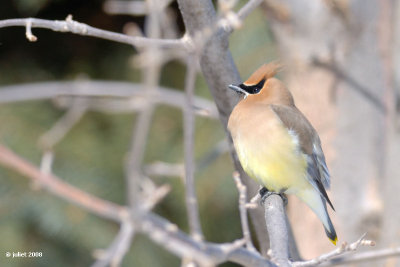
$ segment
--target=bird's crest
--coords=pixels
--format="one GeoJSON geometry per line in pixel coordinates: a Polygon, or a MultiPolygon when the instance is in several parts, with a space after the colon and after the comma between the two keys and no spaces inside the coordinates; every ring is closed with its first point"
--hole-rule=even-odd
{"type": "Polygon", "coordinates": [[[253,85],[254,85],[260,82],[260,81],[264,79],[266,80],[276,75],[283,67],[283,65],[278,61],[273,61],[271,62],[263,65],[256,70],[243,84],[248,85],[246,86],[253,85]]]}

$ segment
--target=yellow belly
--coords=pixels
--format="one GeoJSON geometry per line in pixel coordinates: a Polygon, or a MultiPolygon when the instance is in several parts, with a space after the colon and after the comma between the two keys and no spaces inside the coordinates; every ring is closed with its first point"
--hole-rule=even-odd
{"type": "Polygon", "coordinates": [[[300,152],[295,138],[283,127],[274,127],[274,130],[267,132],[260,136],[265,138],[256,140],[251,134],[246,136],[248,138],[243,138],[243,136],[237,136],[233,137],[235,146],[238,156],[243,168],[249,176],[271,191],[279,192],[287,190],[287,193],[295,193],[300,190],[310,186],[306,178],[307,172],[307,162],[304,154],[300,152]]]}

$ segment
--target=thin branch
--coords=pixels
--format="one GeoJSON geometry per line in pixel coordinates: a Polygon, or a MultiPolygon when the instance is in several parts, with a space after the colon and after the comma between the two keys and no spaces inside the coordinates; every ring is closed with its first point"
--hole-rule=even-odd
{"type": "Polygon", "coordinates": [[[261,200],[261,195],[260,197],[259,191],[262,187],[263,186],[259,186],[259,190],[257,192],[250,200],[251,201],[247,203],[246,206],[249,209],[253,209],[258,208],[259,204],[261,200]]]}
{"type": "Polygon", "coordinates": [[[212,255],[205,250],[206,246],[202,246],[200,242],[182,233],[175,224],[173,224],[162,218],[154,214],[148,214],[144,216],[141,230],[145,233],[156,243],[173,253],[183,258],[191,259],[201,264],[201,266],[215,266],[215,260],[212,255]]]}
{"type": "Polygon", "coordinates": [[[74,101],[72,105],[66,113],[54,124],[52,128],[42,135],[39,139],[39,144],[45,151],[53,149],[54,146],[64,138],[67,133],[71,130],[76,123],[78,123],[86,112],[86,102],[81,98],[79,98],[74,101]]]}
{"type": "MultiPolygon", "coordinates": [[[[221,263],[229,260],[247,266],[275,266],[274,264],[255,253],[230,243],[226,244],[202,243],[202,245],[197,241],[179,230],[176,226],[155,214],[149,213],[139,220],[141,231],[149,234],[156,243],[167,245],[166,248],[177,255],[187,255],[188,250],[192,256],[197,259],[197,253],[201,252],[203,256],[212,254],[213,262],[221,263]]],[[[57,176],[43,173],[36,167],[18,156],[5,147],[0,144],[0,164],[15,171],[28,178],[39,183],[45,189],[51,193],[69,202],[77,205],[93,213],[105,218],[118,222],[124,222],[128,216],[128,210],[124,207],[93,196],[60,180],[57,176]]],[[[326,266],[377,259],[387,257],[400,255],[400,248],[386,249],[378,251],[364,252],[349,257],[345,256],[332,259],[320,266],[326,266]]],[[[358,241],[347,247],[354,249],[358,241]]],[[[371,245],[370,241],[365,241],[360,245],[371,245]]],[[[299,266],[308,266],[306,265],[296,265],[299,266]]]]}
{"type": "Polygon", "coordinates": [[[146,175],[151,176],[176,176],[182,178],[183,178],[185,174],[184,165],[182,164],[174,164],[163,162],[154,162],[154,163],[146,165],[143,170],[146,175]]]}
{"type": "MultiPolygon", "coordinates": [[[[128,159],[126,163],[126,172],[127,194],[129,205],[132,211],[136,213],[141,212],[139,195],[140,181],[142,177],[141,167],[143,160],[151,125],[153,114],[154,114],[155,106],[152,100],[152,95],[157,92],[161,66],[158,60],[160,53],[157,47],[153,45],[149,45],[139,51],[139,55],[145,60],[140,67],[142,68],[143,88],[147,90],[143,102],[143,108],[139,113],[135,121],[132,135],[130,149],[128,155],[128,159]]],[[[145,33],[151,37],[156,37],[160,36],[158,18],[158,11],[153,1],[149,1],[150,12],[145,21],[145,33]]]]}
{"type": "Polygon", "coordinates": [[[256,251],[256,250],[251,240],[251,235],[248,222],[246,203],[247,203],[246,196],[247,198],[247,189],[245,185],[241,182],[240,174],[238,172],[234,172],[233,177],[235,181],[237,189],[238,189],[239,193],[239,207],[241,223],[243,235],[244,241],[245,239],[246,247],[251,251],[256,251]]]}
{"type": "Polygon", "coordinates": [[[126,163],[126,167],[127,189],[128,198],[131,208],[138,207],[139,203],[139,181],[141,176],[141,172],[140,170],[143,159],[149,131],[151,124],[151,119],[154,109],[152,105],[140,112],[136,120],[133,130],[130,150],[128,154],[128,159],[126,163]]]}
{"type": "Polygon", "coordinates": [[[42,158],[40,164],[40,171],[45,174],[53,173],[52,172],[52,166],[54,159],[54,155],[53,151],[48,150],[43,153],[42,158]]]}
{"type": "Polygon", "coordinates": [[[167,184],[165,184],[161,186],[152,191],[150,196],[146,199],[144,205],[143,203],[143,208],[148,211],[149,210],[153,209],[162,199],[164,199],[171,190],[171,186],[167,184]]]}
{"type": "Polygon", "coordinates": [[[28,21],[27,19],[26,26],[26,37],[30,42],[34,42],[37,41],[37,37],[34,35],[33,35],[31,30],[32,26],[32,21],[30,18],[28,21]]]}
{"type": "MultiPolygon", "coordinates": [[[[269,261],[263,258],[258,254],[249,251],[239,246],[235,243],[220,244],[210,243],[201,243],[191,237],[178,229],[177,226],[157,215],[147,211],[142,217],[137,217],[131,218],[132,222],[137,226],[138,230],[149,235],[156,243],[161,245],[178,256],[190,256],[200,262],[204,259],[206,261],[221,263],[227,261],[231,261],[248,266],[276,266],[269,261]]],[[[0,146],[0,164],[17,172],[24,176],[40,183],[48,192],[69,202],[77,205],[93,213],[120,223],[124,223],[129,217],[129,212],[127,208],[96,197],[62,181],[56,176],[42,173],[39,169],[1,145],[0,146]]]]}
{"type": "Polygon", "coordinates": [[[98,250],[94,252],[95,257],[99,259],[94,263],[93,263],[92,267],[103,267],[108,266],[115,267],[120,266],[123,258],[128,251],[130,247],[135,231],[132,223],[128,221],[122,223],[119,232],[107,250],[103,251],[104,250],[98,250]]]}
{"type": "Polygon", "coordinates": [[[245,266],[256,267],[276,267],[276,265],[260,256],[259,254],[252,252],[242,247],[243,243],[241,239],[237,244],[236,242],[223,244],[205,243],[201,243],[195,240],[178,229],[176,225],[171,223],[167,220],[153,213],[150,213],[144,216],[142,225],[143,225],[142,231],[148,234],[151,239],[176,255],[187,258],[192,259],[196,262],[208,266],[213,266],[227,261],[231,261],[245,266]]]}
{"type": "Polygon", "coordinates": [[[234,29],[240,28],[244,20],[248,15],[252,13],[252,11],[260,5],[264,0],[250,0],[236,13],[232,11],[233,6],[229,3],[233,2],[229,0],[227,5],[223,1],[219,1],[220,5],[220,8],[223,13],[223,15],[216,24],[216,29],[212,32],[214,32],[220,28],[224,29],[224,31],[228,33],[232,33],[234,29]]]}
{"type": "Polygon", "coordinates": [[[345,255],[337,257],[326,262],[320,265],[322,267],[346,264],[362,262],[369,261],[377,260],[392,257],[399,257],[400,255],[400,247],[396,247],[398,248],[389,248],[378,250],[372,251],[362,252],[352,255],[345,255]]]}
{"type": "Polygon", "coordinates": [[[350,244],[344,243],[336,249],[328,253],[321,255],[318,257],[314,259],[307,261],[298,262],[294,262],[291,264],[295,267],[302,267],[315,266],[332,259],[340,255],[342,255],[348,252],[352,252],[357,250],[359,246],[373,246],[376,244],[372,241],[364,239],[366,234],[363,234],[358,240],[350,244]]]}
{"type": "Polygon", "coordinates": [[[127,211],[125,208],[118,205],[89,194],[75,187],[74,187],[63,181],[55,175],[43,173],[36,167],[27,161],[23,159],[4,146],[0,144],[0,164],[19,173],[24,176],[41,185],[41,187],[53,194],[67,201],[75,204],[99,216],[119,222],[125,217],[127,216],[127,211]]]}
{"type": "Polygon", "coordinates": [[[379,97],[373,94],[374,90],[368,88],[359,82],[349,75],[344,71],[334,64],[324,62],[316,58],[312,59],[312,64],[317,67],[324,69],[333,73],[339,79],[345,82],[349,85],[349,88],[360,94],[364,99],[375,107],[380,113],[385,114],[387,113],[387,109],[384,103],[380,99],[379,97]]]}
{"type": "MultiPolygon", "coordinates": [[[[105,2],[103,7],[105,12],[109,13],[110,14],[125,14],[137,16],[141,16],[145,15],[149,13],[148,2],[142,1],[125,1],[113,0],[109,0],[105,2]]],[[[163,1],[159,1],[160,8],[163,9],[169,5],[172,1],[173,0],[161,0],[163,1]]]]}
{"type": "Polygon", "coordinates": [[[196,77],[195,55],[189,55],[187,61],[187,70],[185,82],[186,103],[183,114],[184,120],[184,147],[185,169],[185,192],[186,208],[189,224],[190,231],[193,237],[197,240],[203,240],[203,236],[201,228],[200,218],[196,194],[194,176],[194,172],[195,168],[194,163],[194,154],[195,118],[192,110],[194,90],[196,77]]]}
{"type": "Polygon", "coordinates": [[[237,13],[239,19],[243,21],[247,16],[263,2],[265,1],[263,0],[249,0],[237,13]]]}
{"type": "MultiPolygon", "coordinates": [[[[125,101],[126,110],[132,110],[129,105],[130,101],[136,106],[143,102],[143,98],[149,93],[143,90],[143,85],[128,82],[106,81],[61,81],[59,82],[44,82],[4,86],[0,86],[0,104],[5,103],[11,103],[24,101],[41,100],[50,99],[62,96],[97,97],[106,97],[121,98],[121,101],[125,101]],[[128,98],[134,97],[139,99],[137,103],[128,98]]],[[[152,101],[157,104],[164,104],[183,109],[185,106],[185,97],[182,92],[172,89],[158,86],[156,91],[151,93],[152,101]]],[[[214,103],[204,98],[194,96],[193,108],[196,114],[207,116],[214,118],[218,118],[218,113],[214,103]]],[[[108,98],[100,98],[98,101],[106,101],[108,98]]],[[[88,104],[90,109],[90,101],[88,104]]],[[[105,104],[102,102],[99,104],[105,104]]]]}
{"type": "MultiPolygon", "coordinates": [[[[33,18],[14,19],[0,20],[0,28],[19,26],[33,28],[43,28],[61,32],[68,32],[81,35],[95,37],[139,47],[146,47],[150,45],[154,45],[163,48],[187,49],[182,39],[156,39],[134,36],[130,36],[123,34],[113,32],[99,29],[73,20],[71,16],[67,16],[66,20],[48,20],[33,18]]],[[[27,36],[30,41],[32,40],[27,36]]],[[[31,34],[31,39],[33,35],[31,34]]]]}
{"type": "Polygon", "coordinates": [[[283,202],[282,197],[276,194],[271,194],[264,200],[265,218],[266,224],[270,241],[271,257],[273,262],[282,267],[291,266],[289,259],[288,231],[286,226],[284,205],[283,202]]]}

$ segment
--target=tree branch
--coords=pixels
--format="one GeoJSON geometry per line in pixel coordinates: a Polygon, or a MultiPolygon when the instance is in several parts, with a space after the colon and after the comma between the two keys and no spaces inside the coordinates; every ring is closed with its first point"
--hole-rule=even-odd
{"type": "MultiPolygon", "coordinates": [[[[41,100],[50,99],[63,96],[92,97],[108,97],[119,98],[126,101],[127,111],[134,109],[128,106],[131,102],[131,96],[141,100],[148,94],[140,84],[126,82],[108,81],[69,81],[61,82],[44,82],[5,86],[0,86],[0,104],[5,103],[11,103],[24,101],[41,100]]],[[[182,92],[172,89],[159,86],[156,91],[151,94],[153,102],[157,104],[164,104],[182,109],[185,107],[185,97],[182,92]]],[[[196,114],[208,116],[213,118],[217,118],[218,114],[215,104],[208,100],[200,97],[194,96],[192,109],[193,108],[196,114]]],[[[118,110],[124,110],[120,102],[118,110]]],[[[106,101],[111,99],[102,99],[106,101]]],[[[135,101],[134,104],[139,105],[135,101]]]]}
{"type": "Polygon", "coordinates": [[[24,176],[31,179],[33,181],[49,192],[67,201],[75,204],[97,215],[117,222],[121,222],[123,218],[127,216],[127,211],[125,208],[118,205],[89,194],[81,190],[66,183],[56,176],[52,174],[47,174],[43,173],[36,167],[27,161],[21,158],[4,146],[0,144],[0,164],[15,171],[24,176]]]}
{"type": "MultiPolygon", "coordinates": [[[[105,11],[110,14],[127,14],[131,15],[140,16],[147,15],[149,12],[148,2],[144,1],[129,1],[111,0],[107,0],[103,5],[105,11]]],[[[173,0],[161,0],[160,2],[159,0],[160,9],[163,9],[167,7],[172,1],[173,0]]]]}
{"type": "Polygon", "coordinates": [[[267,228],[270,241],[271,257],[273,262],[276,262],[280,267],[290,266],[289,257],[288,232],[285,219],[285,212],[282,197],[276,194],[271,194],[264,200],[265,218],[267,228]]]}
{"type": "MultiPolygon", "coordinates": [[[[222,29],[218,29],[211,38],[209,38],[200,55],[200,65],[204,76],[211,93],[216,103],[222,125],[226,128],[229,116],[238,99],[236,95],[228,92],[227,85],[234,83],[240,83],[240,76],[234,64],[232,56],[229,51],[228,33],[222,29]]],[[[194,36],[205,29],[212,29],[217,22],[217,16],[213,5],[211,1],[194,1],[178,0],[178,4],[189,36],[194,36]]],[[[260,209],[250,211],[251,218],[257,234],[256,235],[259,240],[260,246],[263,252],[267,252],[268,244],[267,233],[264,222],[264,214],[260,209]]],[[[258,186],[253,182],[249,178],[243,171],[233,148],[232,141],[230,140],[230,146],[235,168],[239,171],[244,183],[251,194],[258,186]]]]}
{"type": "Polygon", "coordinates": [[[148,213],[143,219],[144,232],[148,234],[151,239],[176,255],[192,259],[199,263],[207,265],[211,264],[213,266],[227,261],[231,261],[245,266],[256,267],[276,267],[276,265],[257,254],[241,247],[242,242],[236,243],[219,244],[209,243],[208,242],[200,243],[189,236],[178,230],[177,226],[171,223],[165,219],[153,213],[148,213]]]}
{"type": "Polygon", "coordinates": [[[121,265],[123,258],[128,251],[130,247],[134,234],[134,228],[132,223],[128,221],[122,223],[119,232],[109,247],[106,251],[99,250],[94,253],[96,258],[99,259],[94,263],[93,263],[92,267],[103,267],[107,266],[116,267],[121,265]]]}
{"type": "Polygon", "coordinates": [[[251,240],[251,235],[248,222],[247,212],[247,208],[246,206],[247,202],[246,197],[247,199],[247,189],[245,185],[241,182],[240,174],[236,171],[233,175],[239,194],[239,209],[241,222],[243,237],[245,241],[246,245],[247,248],[251,251],[256,251],[256,250],[251,240]]]}
{"type": "Polygon", "coordinates": [[[388,248],[380,250],[362,252],[352,255],[345,255],[341,256],[331,259],[326,262],[321,264],[320,266],[322,267],[338,265],[361,262],[377,260],[385,258],[394,257],[399,257],[400,255],[400,247],[396,247],[398,248],[388,248]]]}
{"type": "MultiPolygon", "coordinates": [[[[152,94],[157,92],[161,66],[158,60],[161,54],[158,48],[154,45],[150,45],[141,49],[139,54],[142,58],[143,61],[141,66],[142,70],[143,87],[146,91],[143,101],[143,107],[140,111],[135,121],[131,140],[131,144],[126,165],[126,176],[128,201],[134,216],[137,213],[141,213],[142,209],[140,203],[140,187],[142,176],[141,165],[142,165],[150,129],[155,107],[154,103],[152,100],[152,94]]],[[[150,12],[145,21],[145,31],[148,36],[153,37],[160,37],[158,17],[159,11],[153,1],[148,1],[150,12]]]]}
{"type": "Polygon", "coordinates": [[[86,112],[87,108],[85,101],[82,99],[75,99],[72,104],[72,105],[62,117],[54,124],[52,128],[42,135],[39,139],[39,143],[42,148],[46,151],[48,150],[52,150],[55,145],[63,139],[66,134],[70,131],[75,124],[79,122],[86,112]]]}
{"type": "MultiPolygon", "coordinates": [[[[178,256],[187,255],[187,253],[197,259],[197,255],[208,257],[210,254],[212,263],[221,263],[227,261],[232,261],[247,266],[277,266],[256,253],[238,246],[233,243],[222,244],[208,243],[200,243],[196,240],[182,232],[173,224],[164,219],[150,212],[142,218],[137,218],[133,221],[140,231],[149,234],[152,239],[157,243],[163,246],[178,256]]],[[[54,175],[42,173],[38,168],[20,157],[2,145],[0,145],[0,164],[15,171],[28,178],[38,183],[49,192],[69,202],[77,205],[97,215],[117,222],[124,223],[129,217],[129,212],[127,208],[96,197],[87,193],[64,182],[61,179],[54,175]]],[[[400,248],[360,253],[352,256],[335,257],[338,255],[336,250],[328,255],[322,256],[329,259],[329,261],[320,266],[327,266],[345,263],[362,261],[400,255],[400,248]],[[335,258],[331,259],[333,253],[335,258]]],[[[125,240],[124,241],[113,242],[108,251],[116,249],[114,244],[119,244],[118,253],[123,253],[125,240]]],[[[295,262],[293,266],[312,266],[321,261],[312,260],[308,262],[295,262]]],[[[277,201],[283,203],[279,196],[267,197],[266,204],[269,201],[277,201]]],[[[270,214],[276,212],[283,212],[283,210],[267,209],[271,217],[267,218],[281,218],[270,214]]],[[[358,241],[346,247],[351,250],[355,250],[357,244],[364,244],[358,241]]],[[[116,240],[122,239],[122,236],[117,236],[116,240]]],[[[372,244],[367,241],[364,245],[372,244]]],[[[126,229],[122,232],[127,233],[126,229]]]]}
{"type": "Polygon", "coordinates": [[[359,246],[373,246],[376,244],[372,241],[368,240],[364,240],[366,234],[363,234],[359,239],[351,244],[344,243],[336,249],[328,253],[321,255],[318,257],[309,261],[295,262],[292,265],[295,267],[302,267],[315,266],[327,261],[330,260],[333,262],[336,262],[336,257],[340,255],[342,255],[348,252],[356,251],[357,250],[359,246]]]}
{"type": "MultiPolygon", "coordinates": [[[[151,212],[146,212],[139,216],[130,217],[128,208],[99,198],[92,195],[64,182],[58,176],[43,173],[35,166],[20,157],[2,145],[0,145],[0,164],[19,173],[24,176],[38,183],[50,193],[100,216],[123,224],[128,220],[136,226],[137,230],[148,235],[155,243],[159,244],[176,255],[181,256],[189,256],[198,262],[211,263],[221,263],[226,261],[230,261],[249,266],[262,266],[271,267],[275,265],[260,256],[260,255],[243,248],[235,243],[220,244],[210,243],[201,243],[191,237],[178,229],[176,225],[151,212]]],[[[113,244],[119,244],[118,253],[122,253],[126,240],[122,242],[123,237],[121,233],[114,241],[108,251],[114,250],[113,244]]],[[[123,233],[134,232],[125,228],[123,233]]],[[[124,234],[124,238],[128,238],[124,234]]]]}
{"type": "Polygon", "coordinates": [[[249,0],[237,13],[240,20],[244,20],[249,14],[263,2],[265,1],[263,0],[249,0]]]}
{"type": "Polygon", "coordinates": [[[185,82],[186,104],[183,112],[184,122],[183,120],[184,134],[184,148],[185,170],[185,191],[186,207],[190,231],[193,237],[198,240],[203,240],[203,236],[201,226],[197,200],[195,187],[194,174],[195,169],[194,162],[194,149],[195,127],[195,118],[192,110],[196,76],[196,61],[195,55],[188,55],[187,62],[187,70],[185,82]]]}
{"type": "Polygon", "coordinates": [[[170,48],[181,49],[186,49],[183,39],[155,39],[135,36],[131,36],[99,29],[73,20],[70,15],[64,20],[48,20],[33,18],[14,19],[0,20],[0,28],[18,26],[27,27],[27,38],[31,41],[36,41],[35,37],[30,30],[32,28],[43,28],[61,32],[68,32],[81,35],[94,37],[131,45],[139,48],[142,47],[146,47],[150,45],[154,45],[166,49],[170,48]]]}

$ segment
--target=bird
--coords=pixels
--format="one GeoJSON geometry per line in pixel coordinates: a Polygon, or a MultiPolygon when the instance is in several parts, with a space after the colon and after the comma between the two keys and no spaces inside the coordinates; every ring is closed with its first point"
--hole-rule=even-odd
{"type": "Polygon", "coordinates": [[[330,241],[335,245],[337,241],[336,232],[328,213],[326,202],[334,210],[333,205],[328,196],[326,190],[330,188],[330,176],[318,134],[312,125],[296,106],[292,95],[283,82],[274,77],[281,68],[281,64],[277,62],[271,62],[260,67],[244,82],[238,85],[232,85],[227,86],[240,95],[241,99],[231,112],[228,122],[228,128],[239,160],[245,172],[264,188],[259,193],[293,194],[307,204],[320,220],[330,241]]]}

